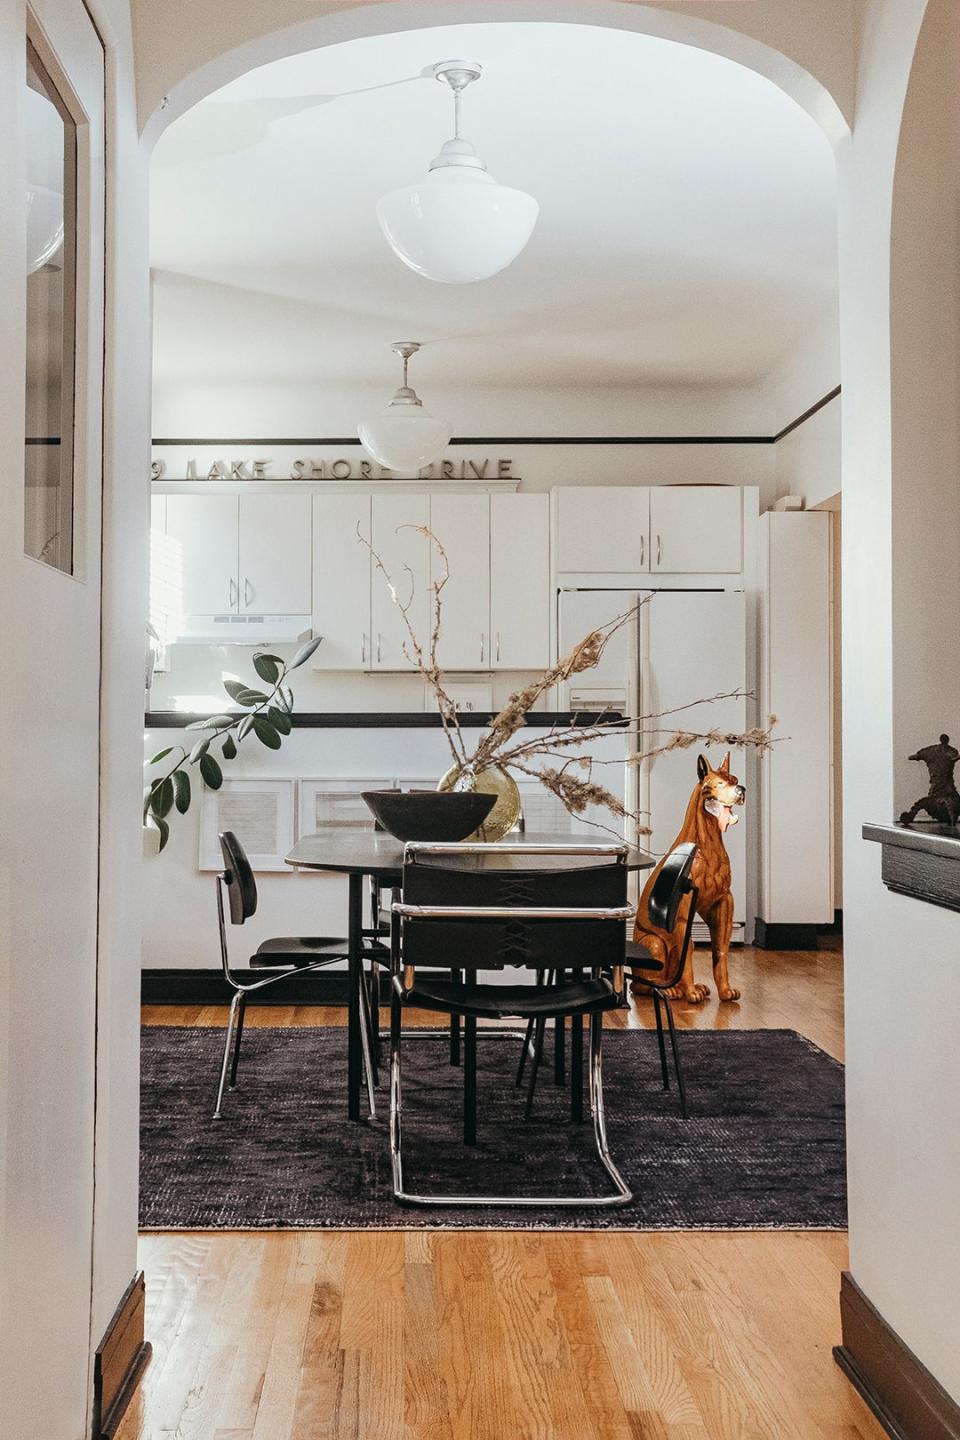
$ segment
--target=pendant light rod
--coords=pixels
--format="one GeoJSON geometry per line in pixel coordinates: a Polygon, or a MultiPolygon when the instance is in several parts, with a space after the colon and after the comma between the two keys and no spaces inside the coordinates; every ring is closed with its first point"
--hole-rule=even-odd
{"type": "Polygon", "coordinates": [[[391,342],[391,349],[402,358],[402,391],[409,392],[413,399],[413,403],[420,403],[408,384],[408,365],[410,357],[418,352],[421,347],[421,342],[403,341],[391,342]]]}

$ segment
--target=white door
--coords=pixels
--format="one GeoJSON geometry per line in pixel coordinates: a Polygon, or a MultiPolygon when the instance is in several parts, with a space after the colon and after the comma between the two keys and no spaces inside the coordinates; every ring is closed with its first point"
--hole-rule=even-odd
{"type": "MultiPolygon", "coordinates": [[[[745,597],[742,592],[658,591],[641,610],[641,672],[640,711],[646,718],[642,751],[661,746],[674,731],[742,731],[746,724],[746,701],[743,697],[693,704],[696,700],[744,689],[746,672],[746,630],[745,597]]],[[[660,855],[668,850],[679,832],[693,788],[697,783],[697,755],[702,748],[711,762],[719,763],[727,746],[693,746],[663,753],[645,762],[641,772],[641,804],[650,811],[650,849],[660,855]]],[[[746,920],[746,833],[759,797],[749,793],[739,823],[725,834],[732,867],[736,923],[746,920]]],[[[733,770],[744,780],[744,754],[732,754],[733,770]]]]}
{"type": "MultiPolygon", "coordinates": [[[[560,686],[559,706],[564,709],[583,709],[612,708],[628,715],[634,703],[638,662],[636,621],[632,620],[611,633],[598,665],[560,686]]],[[[584,589],[559,591],[558,656],[566,655],[592,632],[634,612],[640,597],[638,592],[625,590],[584,589]]]]}
{"type": "MultiPolygon", "coordinates": [[[[490,500],[486,494],[432,495],[430,502],[430,529],[445,552],[449,577],[441,592],[442,618],[438,651],[439,662],[447,669],[479,670],[491,666],[490,624],[490,500]]],[[[441,581],[445,569],[443,555],[433,546],[431,558],[433,584],[441,581]]]]}
{"type": "Polygon", "coordinates": [[[493,669],[545,669],[550,663],[550,567],[549,496],[545,494],[494,494],[490,501],[490,623],[493,669]]]}
{"type": "Polygon", "coordinates": [[[646,572],[650,567],[648,539],[649,521],[649,490],[645,487],[626,486],[622,487],[582,485],[555,490],[557,509],[556,525],[557,537],[556,571],[562,572],[605,574],[646,572]]]}
{"type": "Polygon", "coordinates": [[[404,650],[411,651],[411,642],[401,609],[403,605],[417,640],[426,653],[429,645],[431,620],[430,567],[430,543],[421,531],[429,528],[430,498],[425,494],[377,495],[372,496],[372,545],[383,566],[384,574],[374,561],[371,574],[373,667],[386,670],[406,670],[411,666],[404,650]],[[392,599],[390,585],[394,587],[398,603],[392,599]]]}
{"type": "Polygon", "coordinates": [[[738,573],[742,570],[742,501],[740,488],[727,486],[663,486],[650,489],[650,530],[651,570],[657,573],[711,574],[738,573]]]}
{"type": "Polygon", "coordinates": [[[363,493],[331,493],[314,495],[313,525],[314,547],[313,576],[313,630],[323,639],[311,662],[313,668],[329,670],[361,670],[371,665],[370,606],[370,554],[361,537],[370,538],[371,496],[363,493]]]}
{"type": "Polygon", "coordinates": [[[238,580],[238,537],[239,497],[235,495],[206,495],[191,494],[167,496],[167,562],[169,569],[169,585],[174,612],[184,616],[229,613],[238,611],[240,591],[238,580]]]}
{"type": "Polygon", "coordinates": [[[239,577],[240,611],[268,615],[309,615],[311,607],[311,497],[306,495],[241,494],[239,514],[239,577]]]}
{"type": "MultiPolygon", "coordinates": [[[[3,275],[4,388],[0,401],[0,446],[8,464],[0,494],[0,663],[3,679],[4,751],[0,763],[5,841],[0,859],[0,1063],[4,1077],[0,1100],[0,1287],[5,1318],[0,1377],[5,1432],[69,1440],[87,1432],[92,1253],[101,781],[101,563],[104,312],[104,50],[80,0],[37,0],[30,14],[20,5],[4,7],[6,80],[0,100],[0,185],[6,198],[0,248],[3,275]],[[42,222],[51,195],[60,199],[64,237],[42,222]],[[39,186],[36,225],[24,225],[24,194],[39,186]]],[[[117,484],[137,485],[137,476],[119,475],[117,484]]],[[[100,1094],[106,1109],[116,1098],[100,1094]]]]}

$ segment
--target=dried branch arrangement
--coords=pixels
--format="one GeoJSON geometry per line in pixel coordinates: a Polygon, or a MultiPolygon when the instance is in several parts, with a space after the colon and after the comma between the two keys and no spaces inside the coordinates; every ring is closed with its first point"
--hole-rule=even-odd
{"type": "Polygon", "coordinates": [[[516,772],[537,780],[575,816],[585,821],[588,808],[598,806],[632,827],[637,837],[651,833],[641,813],[628,811],[618,796],[594,779],[594,768],[609,763],[623,764],[582,753],[582,746],[620,734],[642,733],[645,747],[627,756],[627,763],[638,765],[670,751],[699,745],[767,751],[774,742],[771,733],[777,718],[770,715],[766,726],[739,732],[672,730],[655,724],[671,715],[724,699],[743,697],[745,692],[731,691],[697,699],[672,710],[587,724],[572,720],[525,737],[521,733],[527,724],[527,716],[548,689],[597,666],[612,635],[635,619],[638,610],[654,598],[647,594],[638,605],[588,634],[568,654],[521,689],[511,694],[473,750],[469,750],[437,656],[442,624],[443,592],[450,579],[449,561],[443,545],[427,526],[408,526],[430,542],[439,560],[439,574],[431,583],[431,630],[425,648],[410,621],[415,589],[411,567],[404,566],[409,584],[404,599],[380,556],[358,530],[399,611],[407,633],[402,652],[433,690],[450,753],[461,773],[456,788],[471,788],[475,776],[492,769],[516,772]]]}

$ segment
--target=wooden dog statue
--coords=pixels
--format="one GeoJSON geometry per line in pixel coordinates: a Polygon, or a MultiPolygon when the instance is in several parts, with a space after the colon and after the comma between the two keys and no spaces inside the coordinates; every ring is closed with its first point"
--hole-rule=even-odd
{"type": "MultiPolygon", "coordinates": [[[[721,1001],[739,1000],[740,992],[729,984],[728,957],[734,918],[734,904],[731,892],[731,868],[724,842],[724,831],[739,820],[733,807],[744,803],[745,789],[730,772],[730,752],[715,770],[701,753],[697,762],[698,783],[692,793],[682,827],[672,847],[692,840],[698,849],[689,877],[698,890],[697,910],[710,931],[714,976],[721,1001]]],[[[678,961],[690,907],[690,895],[683,897],[672,934],[651,924],[647,901],[662,865],[662,859],[650,876],[639,901],[633,936],[670,974],[678,961]]],[[[700,1004],[711,992],[708,986],[694,982],[693,954],[694,946],[690,943],[680,983],[666,992],[670,997],[700,1004]]],[[[644,991],[643,971],[634,971],[632,990],[644,991]]]]}

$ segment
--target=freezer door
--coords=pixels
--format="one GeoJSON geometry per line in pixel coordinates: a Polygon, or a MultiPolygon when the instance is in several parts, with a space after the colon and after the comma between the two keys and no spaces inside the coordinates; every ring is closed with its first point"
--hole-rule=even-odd
{"type": "MultiPolygon", "coordinates": [[[[705,732],[717,727],[724,731],[742,731],[747,723],[747,700],[742,697],[691,704],[698,700],[746,689],[746,613],[744,592],[714,592],[660,591],[640,610],[640,710],[644,752],[662,745],[676,729],[705,732]]],[[[693,787],[697,783],[696,760],[702,748],[713,763],[720,762],[726,746],[696,746],[650,757],[641,764],[638,778],[640,806],[649,810],[652,832],[650,847],[657,855],[668,851],[679,832],[693,787]]],[[[736,924],[746,921],[747,832],[754,819],[750,809],[758,800],[748,792],[739,823],[725,833],[732,869],[736,924]]],[[[744,781],[744,752],[733,752],[732,769],[744,781]]]]}

